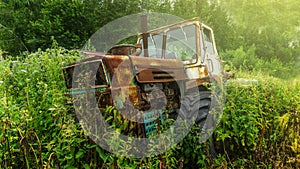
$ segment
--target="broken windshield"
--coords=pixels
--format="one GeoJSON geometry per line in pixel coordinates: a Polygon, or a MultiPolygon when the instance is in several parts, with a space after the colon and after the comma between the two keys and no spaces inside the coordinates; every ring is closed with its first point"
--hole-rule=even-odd
{"type": "Polygon", "coordinates": [[[186,26],[171,30],[166,33],[166,47],[165,58],[170,59],[175,58],[173,59],[178,59],[184,61],[189,61],[187,62],[192,63],[196,62],[197,57],[196,36],[196,29],[195,25],[189,25],[187,26],[186,26]]]}
{"type": "MultiPolygon", "coordinates": [[[[163,54],[164,54],[164,58],[169,59],[176,59],[181,60],[188,64],[195,63],[197,60],[197,50],[196,25],[186,25],[188,26],[183,26],[163,32],[156,34],[150,34],[148,37],[148,49],[149,57],[156,58],[163,58],[163,54]]],[[[143,45],[143,39],[139,39],[139,44],[143,45]]],[[[140,56],[144,56],[143,50],[140,56]]]]}

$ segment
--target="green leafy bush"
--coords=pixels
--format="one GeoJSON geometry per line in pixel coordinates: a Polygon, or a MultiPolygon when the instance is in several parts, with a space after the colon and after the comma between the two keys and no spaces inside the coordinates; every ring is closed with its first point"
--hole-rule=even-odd
{"type": "Polygon", "coordinates": [[[253,45],[246,49],[242,46],[237,49],[233,50],[226,50],[225,52],[221,53],[222,59],[226,61],[226,65],[229,66],[230,69],[234,69],[239,71],[248,72],[262,72],[266,75],[269,75],[275,77],[287,79],[291,79],[297,77],[299,73],[300,69],[299,65],[295,65],[295,61],[291,60],[290,61],[285,63],[281,61],[281,60],[274,57],[269,59],[269,60],[262,59],[258,56],[256,54],[256,47],[257,46],[253,45]]]}
{"type": "Polygon", "coordinates": [[[279,168],[285,166],[299,166],[299,150],[300,146],[299,141],[300,131],[299,133],[300,121],[300,95],[299,93],[300,85],[299,81],[285,81],[264,75],[247,75],[243,74],[244,77],[252,78],[254,77],[258,80],[258,84],[251,84],[245,87],[238,82],[232,82],[227,85],[227,102],[224,111],[222,122],[216,132],[217,140],[221,146],[220,146],[224,153],[228,154],[230,159],[245,159],[249,160],[248,165],[252,165],[262,167],[267,167],[263,165],[269,165],[273,168],[279,168]]]}
{"type": "MultiPolygon", "coordinates": [[[[67,114],[69,107],[65,105],[65,99],[63,95],[65,91],[65,85],[61,71],[62,66],[78,57],[78,52],[74,51],[70,51],[60,48],[55,48],[30,54],[25,58],[19,58],[15,60],[9,58],[0,62],[1,71],[0,76],[2,84],[0,86],[0,93],[1,97],[0,106],[1,114],[0,112],[1,124],[0,130],[1,150],[0,155],[2,160],[1,164],[5,167],[9,166],[13,166],[21,168],[27,166],[27,168],[47,166],[49,160],[55,156],[58,158],[60,154],[57,152],[53,153],[56,147],[65,144],[72,145],[69,141],[68,137],[74,133],[72,132],[68,133],[68,129],[75,125],[70,122],[67,126],[65,123],[72,119],[74,115],[67,114]]],[[[67,150],[65,153],[69,153],[67,150]]]]}

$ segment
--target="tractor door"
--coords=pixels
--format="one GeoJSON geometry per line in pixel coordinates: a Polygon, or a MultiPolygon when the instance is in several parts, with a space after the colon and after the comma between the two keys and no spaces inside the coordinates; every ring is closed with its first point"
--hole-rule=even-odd
{"type": "Polygon", "coordinates": [[[200,61],[206,65],[207,65],[208,71],[213,77],[219,76],[223,73],[222,70],[221,65],[221,61],[218,55],[214,39],[214,37],[212,29],[203,24],[202,24],[200,28],[200,33],[201,37],[200,39],[201,55],[202,60],[200,61]]]}

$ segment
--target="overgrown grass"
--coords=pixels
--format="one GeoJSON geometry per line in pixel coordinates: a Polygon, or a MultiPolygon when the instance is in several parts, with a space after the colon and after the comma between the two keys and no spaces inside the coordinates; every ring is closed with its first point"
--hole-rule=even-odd
{"type": "Polygon", "coordinates": [[[298,168],[300,164],[300,116],[300,84],[298,80],[287,81],[258,73],[247,74],[239,72],[239,76],[249,79],[256,79],[259,84],[251,84],[246,87],[239,82],[233,82],[228,84],[227,89],[227,102],[224,111],[222,122],[216,132],[217,139],[228,159],[232,160],[239,165],[246,165],[250,167],[267,168],[281,168],[285,167],[294,168],[298,168]]]}
{"type": "Polygon", "coordinates": [[[289,80],[299,76],[300,68],[299,64],[299,60],[292,60],[288,62],[284,63],[278,58],[271,58],[268,60],[261,59],[260,57],[256,55],[256,50],[257,50],[255,45],[252,45],[251,47],[246,50],[242,46],[237,49],[233,50],[227,50],[223,52],[221,52],[222,59],[225,61],[227,66],[231,69],[233,69],[244,72],[261,72],[265,75],[276,77],[284,79],[289,79],[289,80]]]}
{"type": "Polygon", "coordinates": [[[258,84],[244,86],[237,82],[227,83],[227,101],[222,120],[215,133],[217,149],[220,153],[218,157],[214,159],[209,158],[207,144],[198,144],[197,127],[193,128],[186,138],[170,150],[160,155],[149,158],[135,159],[116,156],[105,151],[91,141],[84,134],[80,126],[75,119],[75,115],[70,111],[71,107],[65,104],[67,98],[63,95],[66,90],[61,69],[65,64],[75,60],[78,56],[78,51],[70,51],[60,48],[55,48],[30,54],[25,58],[14,59],[10,58],[0,61],[0,164],[1,168],[139,168],[285,168],[300,168],[300,162],[300,84],[299,79],[292,81],[286,81],[257,73],[250,74],[237,73],[237,77],[244,77],[258,80],[258,84]]]}

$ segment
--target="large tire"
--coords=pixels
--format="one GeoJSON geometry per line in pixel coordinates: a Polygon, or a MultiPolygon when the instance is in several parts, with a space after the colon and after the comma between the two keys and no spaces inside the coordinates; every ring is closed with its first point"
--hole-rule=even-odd
{"type": "MultiPolygon", "coordinates": [[[[211,109],[212,94],[211,91],[199,91],[200,99],[199,109],[197,117],[195,123],[199,126],[199,130],[200,134],[201,134],[203,130],[207,130],[206,126],[207,127],[211,126],[209,125],[215,125],[213,124],[206,124],[205,126],[205,123],[213,123],[213,121],[211,121],[211,119],[207,121],[208,116],[211,109]]],[[[213,136],[210,136],[207,141],[209,144],[209,154],[211,158],[213,158],[217,156],[217,154],[214,145],[214,141],[213,136]]]]}
{"type": "Polygon", "coordinates": [[[209,91],[200,91],[198,92],[188,92],[181,102],[181,106],[179,110],[178,115],[183,119],[189,119],[194,116],[195,118],[196,116],[195,123],[199,125],[201,131],[206,121],[206,119],[209,113],[211,102],[211,92],[209,91]]]}
{"type": "Polygon", "coordinates": [[[199,101],[200,96],[198,92],[188,92],[186,94],[181,102],[181,105],[179,110],[178,111],[178,115],[183,119],[190,119],[194,116],[195,117],[198,117],[194,115],[197,114],[198,114],[199,108],[199,101]]]}
{"type": "MultiPolygon", "coordinates": [[[[181,106],[179,110],[178,111],[178,115],[183,119],[188,119],[195,118],[195,124],[199,126],[199,130],[200,134],[205,130],[210,127],[209,123],[213,123],[212,119],[207,119],[209,116],[209,112],[211,109],[212,94],[211,91],[188,91],[185,96],[181,102],[181,106]]],[[[213,158],[217,156],[214,145],[214,140],[212,136],[211,136],[207,139],[206,143],[207,142],[209,146],[209,155],[212,159],[213,158]]]]}
{"type": "Polygon", "coordinates": [[[210,109],[211,101],[211,92],[209,91],[199,91],[200,98],[199,109],[197,117],[195,123],[196,121],[196,125],[197,123],[201,129],[202,128],[205,122],[210,109]]]}

